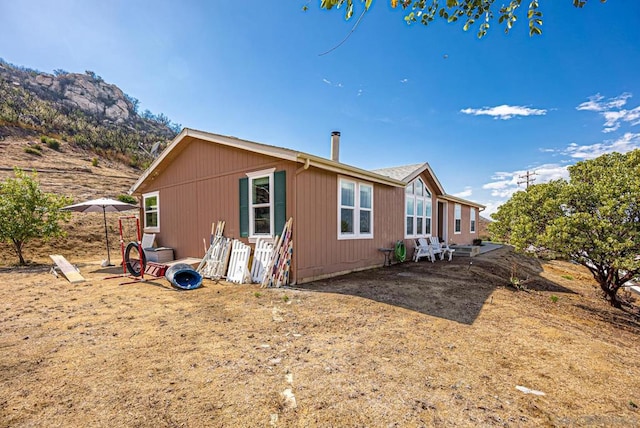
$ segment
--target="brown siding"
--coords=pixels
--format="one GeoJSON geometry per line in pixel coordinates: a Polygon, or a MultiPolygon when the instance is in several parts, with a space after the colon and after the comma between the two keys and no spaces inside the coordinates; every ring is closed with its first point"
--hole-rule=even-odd
{"type": "MultiPolygon", "coordinates": [[[[203,237],[208,244],[212,223],[222,219],[226,222],[224,234],[229,237],[239,238],[239,179],[245,177],[247,172],[255,171],[274,167],[278,170],[286,170],[288,190],[292,185],[296,167],[293,163],[254,153],[232,149],[224,146],[193,139],[173,160],[170,166],[157,177],[145,190],[145,192],[160,190],[160,231],[157,235],[157,244],[174,248],[176,258],[191,257],[201,257],[204,252],[203,237]]],[[[291,216],[289,198],[287,194],[287,216],[291,216]]]]}
{"type": "MultiPolygon", "coordinates": [[[[287,217],[294,217],[294,255],[292,265],[292,278],[300,283],[317,278],[382,265],[384,257],[378,248],[392,246],[395,241],[403,237],[404,189],[373,183],[374,193],[374,239],[337,240],[337,212],[338,178],[336,174],[312,167],[305,170],[300,164],[200,140],[193,139],[172,155],[171,163],[145,186],[144,192],[160,191],[160,231],[157,235],[157,245],[174,248],[176,258],[200,257],[205,253],[203,238],[208,244],[212,221],[226,220],[225,236],[239,238],[239,181],[248,172],[271,168],[286,171],[287,200],[286,205],[287,217]]],[[[413,246],[407,241],[409,258],[413,246]]]]}
{"type": "Polygon", "coordinates": [[[479,237],[478,230],[478,225],[479,211],[476,207],[476,233],[470,233],[470,205],[460,204],[461,208],[461,233],[454,233],[455,219],[455,202],[447,201],[449,209],[448,218],[448,243],[462,245],[470,245],[474,239],[479,237]]]}
{"type": "Polygon", "coordinates": [[[297,193],[296,210],[297,215],[296,266],[299,282],[338,273],[362,269],[381,265],[384,258],[378,248],[391,246],[396,241],[403,238],[403,216],[404,190],[375,183],[368,183],[373,185],[374,192],[373,219],[373,239],[360,239],[338,240],[338,175],[312,167],[299,173],[296,178],[297,193]]]}

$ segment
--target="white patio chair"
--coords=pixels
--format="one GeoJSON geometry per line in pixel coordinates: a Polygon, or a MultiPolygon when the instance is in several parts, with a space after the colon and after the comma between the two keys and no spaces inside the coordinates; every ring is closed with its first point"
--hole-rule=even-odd
{"type": "Polygon", "coordinates": [[[422,257],[428,257],[433,263],[435,259],[435,255],[432,248],[425,238],[419,238],[415,240],[415,245],[413,259],[415,263],[422,257]]]}
{"type": "Polygon", "coordinates": [[[429,244],[433,251],[433,254],[439,254],[440,261],[444,259],[445,255],[448,255],[448,261],[451,261],[452,259],[453,252],[455,252],[455,249],[451,249],[446,243],[441,243],[439,237],[432,236],[427,238],[429,244]]]}

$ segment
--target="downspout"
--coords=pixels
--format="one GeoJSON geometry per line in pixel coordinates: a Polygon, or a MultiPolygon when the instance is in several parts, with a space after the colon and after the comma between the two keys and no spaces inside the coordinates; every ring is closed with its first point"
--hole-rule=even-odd
{"type": "MultiPolygon", "coordinates": [[[[299,219],[297,218],[298,208],[298,189],[297,176],[302,172],[307,170],[310,166],[310,159],[307,157],[303,166],[298,168],[295,173],[293,178],[294,182],[294,188],[293,197],[294,201],[293,205],[294,209],[293,216],[294,220],[293,225],[293,232],[294,254],[295,256],[296,251],[295,249],[299,248],[298,229],[299,219]]],[[[289,285],[296,285],[297,281],[297,257],[294,257],[292,261],[292,277],[289,285]]]]}
{"type": "MultiPolygon", "coordinates": [[[[305,170],[306,170],[309,168],[310,164],[310,159],[308,158],[307,157],[304,164],[305,165],[297,169],[295,174],[297,175],[305,170]]],[[[297,189],[296,190],[297,192],[297,189]]]]}

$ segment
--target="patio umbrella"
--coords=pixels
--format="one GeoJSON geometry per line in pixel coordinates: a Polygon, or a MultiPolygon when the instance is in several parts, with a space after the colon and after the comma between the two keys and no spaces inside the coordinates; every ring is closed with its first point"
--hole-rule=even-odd
{"type": "Polygon", "coordinates": [[[61,208],[62,210],[80,212],[84,213],[99,212],[103,213],[107,251],[107,255],[106,266],[113,266],[110,261],[110,257],[108,235],[106,217],[106,212],[118,212],[136,209],[139,207],[138,206],[116,200],[105,198],[100,198],[79,203],[61,208]]]}

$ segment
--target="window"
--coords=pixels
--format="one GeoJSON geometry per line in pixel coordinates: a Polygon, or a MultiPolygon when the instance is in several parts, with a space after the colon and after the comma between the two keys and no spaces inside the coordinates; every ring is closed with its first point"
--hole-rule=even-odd
{"type": "Polygon", "coordinates": [[[431,235],[431,221],[432,203],[431,194],[422,180],[418,178],[407,186],[405,190],[405,237],[409,238],[414,237],[426,236],[431,235]]]}
{"type": "Polygon", "coordinates": [[[338,239],[348,239],[373,238],[373,186],[368,184],[353,181],[344,179],[339,179],[338,200],[338,220],[339,226],[338,235],[338,239]]]}
{"type": "Polygon", "coordinates": [[[249,189],[249,237],[274,236],[274,223],[273,218],[274,212],[273,207],[274,203],[273,196],[273,173],[274,169],[252,172],[247,174],[249,181],[248,185],[249,189]]]}
{"type": "Polygon", "coordinates": [[[159,192],[150,192],[152,193],[143,194],[144,227],[145,232],[160,232],[159,223],[159,192]]]}
{"type": "Polygon", "coordinates": [[[470,208],[470,231],[471,233],[475,233],[476,231],[476,209],[474,208],[470,208]]]}
{"type": "Polygon", "coordinates": [[[461,233],[461,205],[459,204],[455,204],[454,211],[454,219],[455,223],[454,226],[454,233],[458,234],[461,233]]]}
{"type": "Polygon", "coordinates": [[[286,174],[284,170],[278,171],[273,168],[247,173],[245,177],[239,179],[239,215],[240,237],[247,238],[252,242],[261,237],[272,237],[282,232],[286,219],[286,174]]]}

